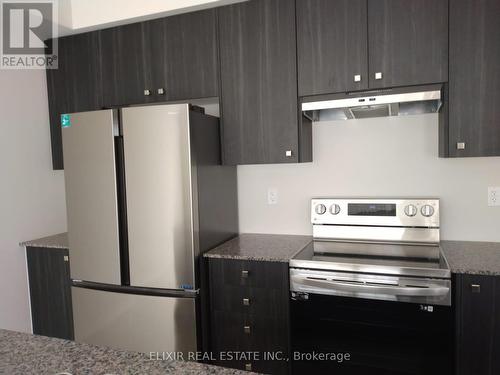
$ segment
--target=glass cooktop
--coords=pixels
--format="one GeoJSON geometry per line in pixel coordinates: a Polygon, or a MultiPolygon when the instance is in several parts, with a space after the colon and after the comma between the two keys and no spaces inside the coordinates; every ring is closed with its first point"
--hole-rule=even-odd
{"type": "Polygon", "coordinates": [[[381,243],[366,243],[323,241],[313,241],[290,260],[290,268],[301,268],[351,272],[417,276],[418,277],[429,277],[450,278],[451,275],[448,264],[439,246],[423,245],[409,245],[381,243]]]}

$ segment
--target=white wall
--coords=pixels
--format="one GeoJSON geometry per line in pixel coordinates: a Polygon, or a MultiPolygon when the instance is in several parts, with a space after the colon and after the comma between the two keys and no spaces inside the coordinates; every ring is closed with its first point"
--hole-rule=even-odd
{"type": "Polygon", "coordinates": [[[66,220],[63,171],[52,171],[45,75],[45,71],[30,71],[0,70],[0,328],[24,331],[31,331],[25,255],[24,250],[17,245],[20,242],[66,231],[66,220]]]}
{"type": "Polygon", "coordinates": [[[311,234],[311,229],[309,209],[310,199],[317,196],[348,197],[441,197],[441,217],[442,235],[443,239],[491,241],[500,241],[500,207],[487,207],[487,186],[500,186],[500,158],[438,159],[438,121],[435,113],[417,116],[343,121],[313,124],[313,136],[314,154],[313,163],[287,165],[238,166],[238,176],[240,232],[302,234],[311,234]],[[278,188],[278,205],[267,205],[267,188],[278,188]]]}

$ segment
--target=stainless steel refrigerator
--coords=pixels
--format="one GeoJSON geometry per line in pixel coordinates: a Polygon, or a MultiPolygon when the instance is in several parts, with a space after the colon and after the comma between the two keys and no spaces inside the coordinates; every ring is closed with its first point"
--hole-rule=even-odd
{"type": "Polygon", "coordinates": [[[185,104],[171,104],[104,110],[63,115],[62,128],[70,260],[75,341],[143,352],[186,352],[202,349],[202,323],[206,293],[203,277],[202,253],[236,235],[238,231],[236,181],[236,167],[221,166],[219,123],[218,118],[206,115],[202,109],[185,104]]]}

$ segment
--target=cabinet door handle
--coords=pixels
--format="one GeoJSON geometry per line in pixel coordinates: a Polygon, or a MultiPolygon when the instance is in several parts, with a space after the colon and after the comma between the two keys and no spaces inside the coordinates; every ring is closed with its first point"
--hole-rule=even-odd
{"type": "Polygon", "coordinates": [[[163,88],[159,88],[158,87],[157,92],[159,95],[164,95],[165,93],[165,89],[163,88]]]}
{"type": "Polygon", "coordinates": [[[251,333],[251,330],[250,326],[244,326],[244,333],[249,334],[251,333]]]}
{"type": "Polygon", "coordinates": [[[241,277],[246,279],[247,278],[249,277],[249,271],[247,270],[242,270],[241,277]]]}
{"type": "Polygon", "coordinates": [[[362,78],[361,75],[357,74],[358,75],[354,75],[354,82],[360,82],[362,78]]]}
{"type": "Polygon", "coordinates": [[[151,90],[147,89],[145,89],[144,92],[144,96],[150,96],[151,94],[151,90]]]}
{"type": "Polygon", "coordinates": [[[464,150],[466,147],[466,143],[464,142],[457,142],[457,146],[456,144],[457,150],[464,150]]]}
{"type": "Polygon", "coordinates": [[[243,301],[243,305],[245,306],[249,306],[250,304],[250,299],[246,298],[244,298],[243,301]]]}
{"type": "Polygon", "coordinates": [[[375,79],[377,80],[381,80],[383,76],[382,72],[376,72],[375,75],[375,79]]]}
{"type": "Polygon", "coordinates": [[[481,284],[471,284],[471,289],[472,293],[480,293],[481,288],[480,285],[481,284]]]}

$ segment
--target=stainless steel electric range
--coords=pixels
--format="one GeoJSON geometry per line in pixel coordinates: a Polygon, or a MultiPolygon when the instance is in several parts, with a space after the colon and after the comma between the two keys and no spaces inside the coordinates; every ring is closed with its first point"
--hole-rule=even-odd
{"type": "Polygon", "coordinates": [[[313,370],[317,373],[360,374],[451,374],[453,359],[453,326],[451,273],[447,262],[439,246],[440,236],[439,199],[349,199],[319,198],[311,200],[311,220],[313,227],[313,242],[290,261],[292,347],[295,352],[339,352],[350,353],[350,360],[340,363],[333,361],[293,361],[292,371],[298,374],[313,370]]]}

